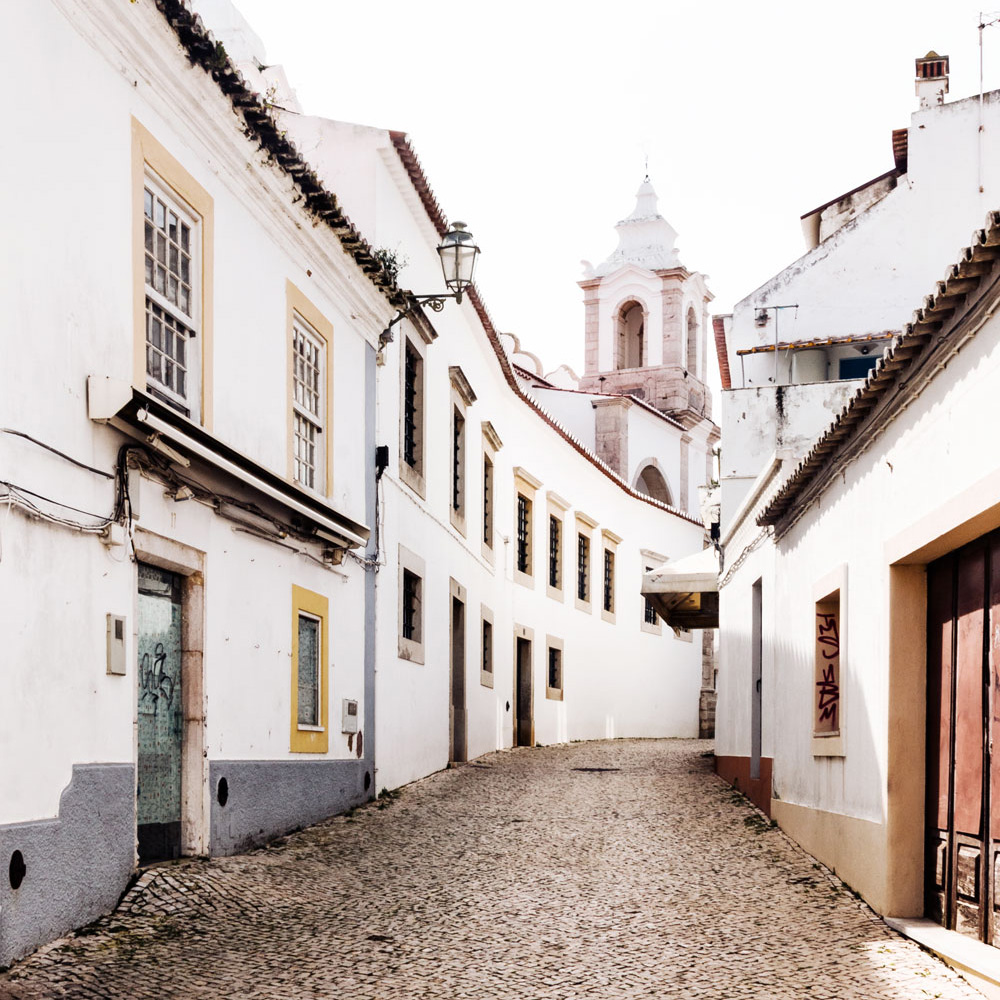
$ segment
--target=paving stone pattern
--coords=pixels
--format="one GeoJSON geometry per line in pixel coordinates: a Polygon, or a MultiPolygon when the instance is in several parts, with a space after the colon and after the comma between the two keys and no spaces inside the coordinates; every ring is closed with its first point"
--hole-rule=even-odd
{"type": "Polygon", "coordinates": [[[835,1000],[884,998],[981,1000],[981,995],[932,957],[891,931],[835,879],[710,772],[709,742],[628,740],[505,751],[410,785],[398,794],[244,856],[182,862],[146,870],[114,914],[30,957],[0,976],[0,997],[24,1000],[46,997],[131,998],[310,998],[364,1000],[388,998],[519,1000],[645,997],[726,1000],[741,998],[835,1000]]]}

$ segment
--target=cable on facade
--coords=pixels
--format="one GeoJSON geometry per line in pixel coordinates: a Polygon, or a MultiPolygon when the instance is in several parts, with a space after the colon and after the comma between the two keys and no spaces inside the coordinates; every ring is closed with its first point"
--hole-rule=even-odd
{"type": "MultiPolygon", "coordinates": [[[[6,493],[0,495],[0,504],[6,503],[3,528],[12,507],[19,507],[30,516],[88,534],[104,534],[113,523],[123,523],[134,560],[138,560],[133,533],[133,500],[129,491],[129,469],[134,468],[169,489],[177,490],[184,486],[192,492],[194,500],[211,508],[217,515],[238,524],[236,529],[279,545],[306,557],[327,569],[333,569],[327,562],[282,540],[290,535],[308,542],[316,542],[315,538],[291,524],[276,519],[255,505],[236,497],[218,493],[197,480],[180,474],[170,468],[167,461],[140,444],[126,443],[119,448],[113,474],[91,467],[24,433],[1,427],[0,432],[22,437],[86,470],[115,481],[115,496],[112,512],[107,516],[82,509],[5,480],[0,480],[0,487],[6,488],[6,493]],[[273,532],[247,525],[239,519],[225,513],[224,504],[237,508],[273,526],[273,532]],[[38,504],[94,519],[93,524],[46,509],[38,504]]],[[[379,548],[378,518],[376,518],[376,551],[374,560],[361,559],[348,550],[347,554],[363,565],[377,567],[379,548]]],[[[0,534],[0,559],[2,559],[2,534],[0,534]]]]}
{"type": "Polygon", "coordinates": [[[374,524],[374,533],[375,549],[371,557],[361,557],[349,549],[346,554],[349,558],[366,569],[372,568],[377,574],[381,566],[381,553],[380,548],[381,524],[384,507],[384,502],[382,494],[381,473],[376,475],[376,514],[374,524]]]}
{"type": "Polygon", "coordinates": [[[80,468],[111,480],[115,479],[115,474],[86,464],[43,442],[24,432],[9,428],[0,428],[0,433],[16,436],[25,439],[38,446],[53,453],[74,465],[80,468]]]}

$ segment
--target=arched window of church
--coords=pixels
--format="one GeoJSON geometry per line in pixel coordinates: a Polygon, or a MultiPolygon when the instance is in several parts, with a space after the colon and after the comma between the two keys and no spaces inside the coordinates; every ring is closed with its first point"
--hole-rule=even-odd
{"type": "Polygon", "coordinates": [[[625,304],[619,312],[617,324],[616,369],[638,368],[644,366],[644,310],[640,303],[633,301],[625,304]]]}
{"type": "Polygon", "coordinates": [[[696,314],[693,307],[689,307],[687,318],[687,355],[686,364],[687,370],[696,375],[697,375],[698,352],[698,323],[696,314]]]}
{"type": "Polygon", "coordinates": [[[669,505],[673,503],[666,480],[658,468],[652,464],[647,464],[640,472],[636,479],[635,490],[669,505]]]}

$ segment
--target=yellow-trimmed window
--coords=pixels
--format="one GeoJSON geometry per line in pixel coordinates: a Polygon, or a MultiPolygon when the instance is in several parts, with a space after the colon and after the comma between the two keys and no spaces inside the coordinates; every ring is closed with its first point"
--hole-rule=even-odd
{"type": "Polygon", "coordinates": [[[133,383],[210,429],[212,420],[212,331],[214,210],[212,198],[170,153],[136,120],[132,119],[132,172],[134,207],[133,237],[135,261],[134,290],[135,345],[133,383]]]}
{"type": "Polygon", "coordinates": [[[329,495],[331,486],[332,454],[332,387],[330,354],[332,338],[332,325],[319,310],[290,280],[286,284],[289,371],[288,476],[293,482],[322,495],[329,495]]]}
{"type": "Polygon", "coordinates": [[[313,753],[327,753],[329,745],[329,678],[328,659],[329,637],[328,633],[329,611],[328,599],[320,594],[293,585],[292,594],[291,723],[290,752],[313,753]]]}
{"type": "Polygon", "coordinates": [[[299,314],[294,312],[292,321],[293,377],[293,477],[296,482],[311,489],[323,489],[325,481],[324,440],[323,436],[325,417],[325,343],[299,314]]]}

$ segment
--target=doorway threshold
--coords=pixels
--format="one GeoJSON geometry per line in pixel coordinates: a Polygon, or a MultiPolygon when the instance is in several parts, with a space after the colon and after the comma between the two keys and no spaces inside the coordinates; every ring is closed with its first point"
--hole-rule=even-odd
{"type": "Polygon", "coordinates": [[[957,971],[990,1000],[1000,1000],[1000,949],[975,940],[957,932],[948,930],[931,920],[924,918],[904,918],[886,917],[885,921],[892,928],[936,955],[957,971]]]}

